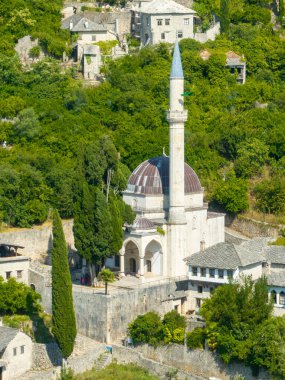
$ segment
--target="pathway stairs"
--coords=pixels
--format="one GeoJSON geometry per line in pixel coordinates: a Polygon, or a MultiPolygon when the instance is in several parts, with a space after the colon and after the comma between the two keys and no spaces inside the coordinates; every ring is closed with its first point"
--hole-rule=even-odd
{"type": "Polygon", "coordinates": [[[95,366],[96,370],[98,371],[105,368],[107,366],[112,362],[112,354],[108,352],[104,352],[106,353],[101,354],[99,358],[97,360],[95,366]]]}

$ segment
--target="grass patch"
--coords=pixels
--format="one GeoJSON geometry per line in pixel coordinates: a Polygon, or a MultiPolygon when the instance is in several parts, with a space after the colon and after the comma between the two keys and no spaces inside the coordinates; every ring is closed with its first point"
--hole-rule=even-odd
{"type": "Polygon", "coordinates": [[[38,315],[6,315],[3,317],[3,321],[4,325],[12,328],[16,328],[30,336],[32,340],[38,343],[49,343],[54,341],[53,335],[51,334],[52,320],[52,316],[49,314],[40,311],[38,315]]]}
{"type": "Polygon", "coordinates": [[[104,369],[99,371],[93,369],[82,374],[75,376],[74,380],[158,380],[158,378],[154,376],[149,374],[146,370],[141,368],[134,364],[129,364],[125,365],[114,363],[112,363],[104,369]]]}

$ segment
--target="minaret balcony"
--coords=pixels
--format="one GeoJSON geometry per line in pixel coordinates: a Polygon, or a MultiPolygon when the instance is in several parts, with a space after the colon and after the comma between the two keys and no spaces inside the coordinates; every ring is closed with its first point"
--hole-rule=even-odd
{"type": "Polygon", "coordinates": [[[188,111],[186,110],[182,110],[184,111],[167,111],[166,114],[166,118],[169,123],[173,123],[177,122],[179,123],[186,122],[188,117],[188,111]]]}

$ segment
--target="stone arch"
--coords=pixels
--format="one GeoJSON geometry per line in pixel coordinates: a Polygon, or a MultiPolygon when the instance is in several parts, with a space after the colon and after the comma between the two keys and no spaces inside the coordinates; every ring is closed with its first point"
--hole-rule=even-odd
{"type": "Polygon", "coordinates": [[[124,258],[125,256],[125,270],[126,274],[137,274],[139,270],[140,258],[138,244],[137,246],[136,242],[131,239],[128,239],[124,244],[124,249],[125,253],[124,258]]]}
{"type": "Polygon", "coordinates": [[[163,259],[162,248],[161,244],[155,239],[150,242],[149,242],[145,248],[145,271],[148,272],[150,268],[151,269],[151,273],[158,275],[163,275],[163,259]]]}

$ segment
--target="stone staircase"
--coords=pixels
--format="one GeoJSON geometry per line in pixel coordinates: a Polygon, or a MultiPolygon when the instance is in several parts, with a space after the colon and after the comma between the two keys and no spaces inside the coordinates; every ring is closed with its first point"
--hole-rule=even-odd
{"type": "Polygon", "coordinates": [[[100,356],[96,362],[96,363],[95,367],[97,371],[98,371],[104,368],[112,362],[112,355],[108,352],[106,352],[101,355],[100,356]]]}

